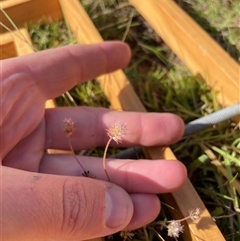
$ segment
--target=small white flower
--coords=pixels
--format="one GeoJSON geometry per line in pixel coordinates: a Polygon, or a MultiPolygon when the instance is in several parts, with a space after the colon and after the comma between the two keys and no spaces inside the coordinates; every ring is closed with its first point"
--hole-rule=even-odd
{"type": "Polygon", "coordinates": [[[168,231],[168,235],[169,237],[173,237],[178,238],[179,236],[180,231],[182,233],[184,232],[183,227],[179,221],[175,220],[171,221],[167,226],[168,231]]]}
{"type": "Polygon", "coordinates": [[[66,118],[63,120],[64,124],[63,130],[66,136],[68,137],[72,135],[74,134],[72,133],[74,133],[76,129],[75,128],[75,122],[70,118],[66,118]]]}
{"type": "Polygon", "coordinates": [[[195,221],[195,220],[199,219],[201,213],[201,209],[200,208],[197,208],[189,210],[189,216],[191,220],[195,221]]]}
{"type": "Polygon", "coordinates": [[[107,135],[108,135],[110,139],[114,140],[117,144],[122,142],[122,138],[126,133],[127,129],[126,124],[121,122],[122,121],[118,121],[116,122],[115,122],[113,126],[109,127],[107,130],[107,135]]]}
{"type": "Polygon", "coordinates": [[[132,238],[134,235],[134,233],[130,231],[122,231],[121,230],[120,235],[124,240],[125,241],[128,239],[132,239],[132,238]]]}

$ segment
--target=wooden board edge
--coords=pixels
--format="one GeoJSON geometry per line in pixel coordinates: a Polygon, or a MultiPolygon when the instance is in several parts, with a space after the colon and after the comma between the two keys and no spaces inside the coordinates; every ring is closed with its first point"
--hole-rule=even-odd
{"type": "Polygon", "coordinates": [[[146,1],[130,0],[132,4],[175,53],[186,65],[193,74],[205,80],[211,88],[216,90],[219,94],[217,95],[219,103],[220,103],[224,106],[228,106],[240,101],[240,81],[239,83],[240,66],[189,16],[172,0],[150,0],[146,1]]]}

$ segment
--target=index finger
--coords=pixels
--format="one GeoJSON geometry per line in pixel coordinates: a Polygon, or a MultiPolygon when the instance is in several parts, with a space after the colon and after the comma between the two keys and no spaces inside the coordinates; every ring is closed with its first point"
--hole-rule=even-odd
{"type": "Polygon", "coordinates": [[[74,86],[96,77],[102,74],[111,72],[117,69],[125,67],[128,63],[131,55],[130,48],[122,42],[113,41],[111,42],[107,42],[89,45],[73,45],[55,49],[47,50],[18,58],[4,61],[4,74],[9,75],[16,73],[19,75],[23,74],[23,78],[31,81],[35,81],[41,91],[46,97],[48,99],[54,98],[65,92],[74,86]]]}

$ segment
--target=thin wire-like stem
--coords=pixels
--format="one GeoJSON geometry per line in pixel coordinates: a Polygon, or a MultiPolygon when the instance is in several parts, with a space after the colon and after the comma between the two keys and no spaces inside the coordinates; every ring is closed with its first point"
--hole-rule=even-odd
{"type": "Polygon", "coordinates": [[[83,169],[84,173],[87,173],[85,169],[77,158],[73,149],[70,138],[68,136],[67,140],[68,139],[69,146],[72,152],[74,157],[77,162],[81,167],[83,169]]]}
{"type": "Polygon", "coordinates": [[[214,219],[212,220],[224,218],[229,218],[237,214],[237,212],[233,212],[233,213],[227,215],[215,216],[211,217],[214,219]]]}
{"type": "Polygon", "coordinates": [[[15,36],[13,37],[16,37],[23,41],[24,42],[32,49],[33,49],[34,52],[37,52],[37,49],[32,46],[22,34],[20,30],[18,30],[18,33],[22,36],[20,36],[15,33],[9,28],[1,22],[0,21],[0,25],[12,34],[15,36]]]}
{"type": "Polygon", "coordinates": [[[110,138],[107,143],[104,151],[103,160],[103,167],[108,180],[110,183],[110,178],[107,171],[106,166],[106,158],[107,150],[109,146],[111,141],[112,141],[112,138],[110,138]]]}
{"type": "Polygon", "coordinates": [[[143,229],[145,237],[145,239],[146,241],[150,241],[149,236],[145,225],[143,228],[143,229]]]}
{"type": "Polygon", "coordinates": [[[130,16],[126,29],[122,38],[123,43],[125,41],[127,36],[132,23],[132,21],[134,14],[134,10],[133,10],[130,15],[130,16]]]}
{"type": "MultiPolygon", "coordinates": [[[[14,28],[17,32],[18,31],[22,38],[22,39],[28,43],[28,42],[25,38],[25,36],[21,33],[16,25],[8,15],[5,11],[4,9],[0,8],[1,11],[5,16],[14,28]]],[[[2,23],[0,24],[9,31],[12,32],[7,26],[2,23]]]]}

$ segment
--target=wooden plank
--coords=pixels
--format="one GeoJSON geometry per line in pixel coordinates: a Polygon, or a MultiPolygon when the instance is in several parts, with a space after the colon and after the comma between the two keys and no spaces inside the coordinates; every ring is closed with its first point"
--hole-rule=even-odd
{"type": "Polygon", "coordinates": [[[0,43],[0,60],[6,59],[7,58],[11,58],[15,56],[16,56],[15,47],[13,42],[8,42],[10,43],[6,43],[2,45],[0,43]]]}
{"type": "Polygon", "coordinates": [[[31,40],[29,35],[27,29],[23,28],[20,28],[18,32],[14,31],[16,33],[14,34],[20,37],[15,37],[14,40],[17,52],[17,56],[21,56],[30,54],[34,53],[34,49],[33,49],[31,40]],[[21,32],[21,35],[18,33],[21,32]]]}
{"type": "MultiPolygon", "coordinates": [[[[196,206],[203,210],[203,217],[196,223],[188,223],[189,231],[185,231],[184,233],[186,240],[209,240],[210,236],[212,241],[220,241],[224,240],[223,236],[214,222],[211,217],[189,180],[188,180],[181,190],[172,194],[171,196],[177,205],[182,215],[186,216],[190,208],[195,208],[196,206]],[[201,229],[203,225],[199,225],[204,219],[205,229],[201,229]],[[184,199],[182,199],[182,194],[186,195],[184,199]]],[[[100,76],[98,80],[107,97],[111,103],[113,108],[119,110],[123,109],[124,110],[139,111],[143,112],[146,111],[144,107],[138,98],[126,76],[123,71],[119,70],[111,74],[100,76]]],[[[102,42],[103,40],[81,5],[80,5],[78,0],[60,0],[64,13],[65,19],[72,30],[75,34],[79,43],[84,43],[86,44],[102,42]]],[[[152,159],[160,159],[163,157],[167,159],[177,159],[168,147],[162,153],[162,148],[158,147],[145,148],[147,152],[152,159]]]]}
{"type": "Polygon", "coordinates": [[[240,101],[240,67],[216,42],[174,2],[171,0],[150,0],[146,1],[130,0],[133,5],[175,53],[186,65],[193,74],[205,80],[215,90],[219,91],[218,100],[223,106],[228,106],[240,101]]]}
{"type": "Polygon", "coordinates": [[[8,33],[7,33],[0,35],[0,60],[6,59],[9,58],[15,57],[17,53],[16,52],[15,46],[13,40],[12,35],[8,33]]]}
{"type": "MultiPolygon", "coordinates": [[[[27,22],[36,22],[40,20],[44,17],[47,19],[56,20],[63,19],[62,12],[58,0],[49,0],[45,1],[41,0],[7,0],[9,1],[0,2],[0,6],[8,15],[11,19],[17,26],[18,28],[22,28],[27,22]]],[[[8,27],[8,28],[13,29],[12,25],[11,24],[2,12],[0,10],[0,18],[2,23],[8,27]]],[[[6,32],[6,28],[5,30],[1,25],[0,28],[0,33],[5,32],[6,32]]]]}

